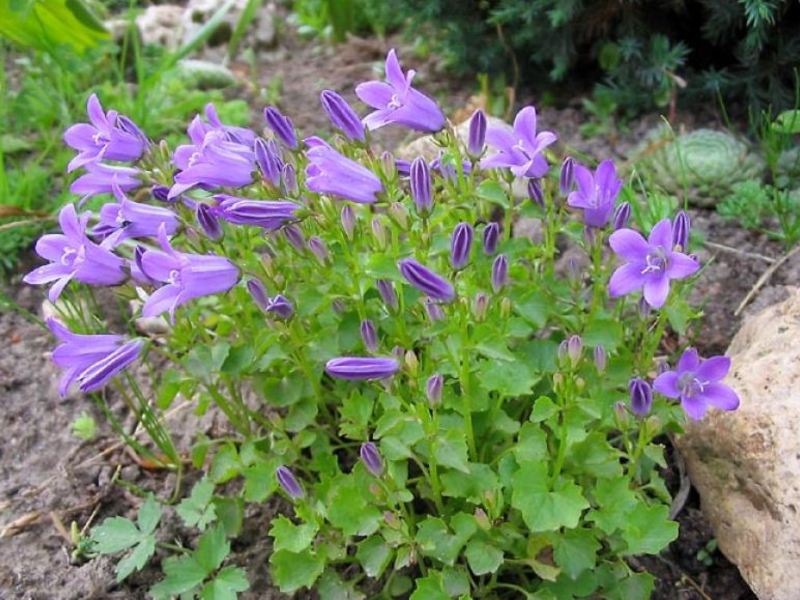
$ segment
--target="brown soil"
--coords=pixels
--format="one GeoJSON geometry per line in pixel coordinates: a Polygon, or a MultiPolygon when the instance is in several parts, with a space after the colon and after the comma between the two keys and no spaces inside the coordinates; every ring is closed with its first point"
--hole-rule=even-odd
{"type": "MultiPolygon", "coordinates": [[[[61,401],[56,390],[57,373],[46,355],[53,343],[45,331],[11,311],[0,315],[0,338],[7,341],[0,358],[0,380],[3,439],[0,445],[0,524],[10,536],[0,541],[0,597],[9,599],[76,600],[116,598],[144,598],[147,588],[160,576],[157,566],[150,566],[121,585],[115,584],[111,560],[72,561],[70,543],[59,525],[97,523],[112,515],[133,515],[141,500],[110,480],[118,466],[123,479],[164,496],[174,483],[163,472],[143,470],[121,448],[99,455],[117,442],[113,434],[101,425],[100,437],[90,443],[81,443],[70,432],[72,421],[85,410],[103,424],[103,418],[85,398],[73,396],[61,401]],[[13,522],[21,523],[18,532],[6,528],[13,522]]],[[[318,91],[325,87],[343,92],[351,100],[353,84],[370,77],[384,55],[387,42],[354,40],[334,49],[289,38],[265,68],[268,77],[283,76],[282,105],[305,134],[329,127],[318,103],[318,91]]],[[[698,560],[697,553],[713,536],[694,492],[679,516],[680,538],[659,558],[638,559],[636,566],[650,570],[658,579],[655,600],[750,600],[755,598],[735,569],[719,552],[712,553],[710,566],[698,560]]],[[[706,314],[701,328],[695,334],[702,353],[722,352],[741,321],[732,315],[736,306],[768,264],[727,250],[701,250],[702,261],[708,264],[697,285],[696,300],[705,301],[706,314]]],[[[241,597],[247,599],[283,598],[271,588],[266,567],[271,545],[266,533],[270,516],[283,507],[275,503],[248,508],[245,529],[234,543],[233,562],[246,568],[252,589],[241,597]]],[[[654,116],[637,123],[625,134],[584,140],[578,133],[578,126],[585,116],[575,109],[544,109],[540,117],[541,126],[559,131],[572,148],[595,157],[618,156],[658,119],[654,116]]],[[[723,222],[712,212],[693,213],[695,226],[710,240],[740,250],[778,257],[782,248],[760,236],[723,222]]],[[[783,266],[753,304],[750,311],[780,298],[787,283],[796,282],[800,260],[783,266]]],[[[448,107],[464,106],[472,88],[431,74],[425,88],[433,88],[448,107]]],[[[37,314],[43,294],[38,290],[15,288],[10,291],[21,305],[37,314]]],[[[163,539],[184,539],[174,514],[167,512],[163,539]]],[[[380,137],[385,147],[394,147],[408,136],[401,130],[388,130],[380,137]]],[[[202,430],[213,431],[215,422],[197,423],[202,430]]],[[[420,73],[435,73],[428,65],[417,65],[420,73]]]]}

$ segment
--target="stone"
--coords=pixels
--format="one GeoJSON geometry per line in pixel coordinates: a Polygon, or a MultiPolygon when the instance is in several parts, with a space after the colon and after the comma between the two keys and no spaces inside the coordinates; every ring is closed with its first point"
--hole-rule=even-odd
{"type": "Polygon", "coordinates": [[[176,5],[165,4],[148,6],[143,13],[136,17],[136,25],[140,32],[143,43],[147,45],[158,45],[174,51],[182,41],[182,19],[184,12],[184,7],[176,5]]]}
{"type": "Polygon", "coordinates": [[[798,597],[800,586],[800,479],[800,331],[800,289],[791,287],[788,299],[748,318],[731,342],[728,353],[733,363],[727,382],[740,394],[741,407],[734,413],[713,411],[701,422],[689,424],[684,435],[678,438],[677,445],[685,460],[691,480],[700,495],[703,510],[712,525],[721,550],[739,569],[743,577],[761,600],[787,600],[798,597]]]}
{"type": "MultiPolygon", "coordinates": [[[[240,43],[240,47],[248,47],[258,50],[271,49],[277,44],[277,31],[275,23],[276,7],[272,2],[261,7],[248,25],[247,31],[240,43]]],[[[182,31],[184,44],[192,39],[221,6],[220,0],[189,0],[181,16],[182,31]]],[[[235,0],[218,27],[206,42],[206,46],[217,47],[227,45],[231,39],[244,10],[248,4],[248,0],[235,0]]]]}

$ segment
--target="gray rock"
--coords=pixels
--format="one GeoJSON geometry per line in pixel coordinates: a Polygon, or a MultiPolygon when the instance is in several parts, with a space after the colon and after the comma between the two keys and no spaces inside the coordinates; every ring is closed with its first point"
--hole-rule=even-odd
{"type": "Polygon", "coordinates": [[[143,43],[151,45],[159,45],[171,50],[177,49],[183,38],[183,30],[182,19],[184,12],[184,7],[176,5],[165,4],[148,6],[143,13],[136,18],[136,24],[140,32],[143,43]]]}
{"type": "MultiPolygon", "coordinates": [[[[272,2],[261,7],[249,25],[240,47],[249,47],[257,50],[272,49],[277,44],[277,31],[275,23],[276,7],[272,2]]],[[[181,17],[183,41],[187,42],[196,36],[199,31],[221,6],[220,0],[189,0],[181,17]]],[[[235,0],[232,7],[226,14],[219,26],[207,41],[207,46],[218,47],[228,44],[247,5],[249,0],[235,0]]]]}
{"type": "Polygon", "coordinates": [[[800,586],[800,480],[800,323],[800,289],[791,287],[790,298],[746,319],[727,350],[733,365],[727,382],[740,394],[741,407],[734,413],[711,412],[703,421],[689,424],[685,434],[676,441],[685,459],[692,482],[700,493],[703,509],[713,528],[721,550],[739,569],[746,581],[761,600],[787,600],[798,597],[800,586]]]}

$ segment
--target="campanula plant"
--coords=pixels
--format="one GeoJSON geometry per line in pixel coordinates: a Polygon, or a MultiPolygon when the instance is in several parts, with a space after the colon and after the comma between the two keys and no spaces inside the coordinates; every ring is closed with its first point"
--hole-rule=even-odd
{"type": "MultiPolygon", "coordinates": [[[[327,139],[307,135],[276,107],[266,107],[262,132],[227,127],[211,107],[189,125],[187,143],[173,150],[142,135],[130,121],[90,99],[90,122],[70,129],[65,140],[80,153],[70,168],[86,170],[72,187],[77,196],[104,195],[105,203],[95,214],[70,204],[60,213],[61,232],[42,237],[35,249],[48,262],[27,275],[28,283],[49,286],[57,317],[47,322],[59,344],[52,357],[62,372],[61,391],[115,389],[151,438],[132,437],[105,411],[135,452],[183,475],[186,450],[203,477],[188,492],[176,487],[177,515],[202,534],[194,547],[171,557],[158,550],[165,577],[150,590],[153,597],[231,598],[248,587],[248,575],[225,559],[249,505],[281,495],[287,513],[271,520],[270,580],[285,593],[315,587],[321,597],[502,598],[647,598],[654,580],[628,557],[659,552],[678,535],[669,515],[670,496],[662,478],[664,434],[712,410],[737,408],[737,394],[723,382],[730,365],[724,357],[701,358],[695,350],[664,357],[659,343],[669,325],[682,334],[691,312],[684,297],[700,264],[688,251],[690,219],[681,212],[643,232],[619,197],[623,183],[610,159],[592,167],[567,158],[559,172],[552,167],[555,132],[539,130],[534,107],[524,107],[509,128],[491,124],[480,111],[471,120],[468,138],[460,140],[434,100],[417,89],[393,50],[386,59],[386,81],[363,82],[355,91],[373,112],[349,105],[335,92],[323,91],[322,106],[338,133],[327,139]],[[230,428],[213,441],[199,434],[193,449],[176,449],[163,417],[179,394],[201,412],[218,411],[230,428]],[[433,133],[441,155],[402,162],[375,147],[370,132],[385,125],[433,133]],[[119,330],[96,298],[99,293],[120,297],[132,310],[129,332],[119,330]],[[520,216],[541,219],[542,241],[515,235],[520,216]],[[569,245],[586,258],[584,262],[562,258],[569,245]]],[[[160,546],[156,525],[164,508],[151,496],[141,508],[138,524],[112,519],[92,531],[94,553],[120,553],[119,579],[144,565],[160,546]],[[121,528],[133,533],[125,541],[116,538],[121,528]]],[[[107,395],[93,394],[104,408],[107,395]]]]}

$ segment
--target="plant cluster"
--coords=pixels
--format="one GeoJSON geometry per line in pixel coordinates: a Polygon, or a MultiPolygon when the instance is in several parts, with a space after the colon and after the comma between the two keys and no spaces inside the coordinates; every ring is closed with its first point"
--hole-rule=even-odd
{"type": "Polygon", "coordinates": [[[800,62],[800,7],[789,0],[695,0],[690,2],[634,3],[617,0],[586,2],[578,0],[402,0],[404,13],[418,25],[436,29],[440,52],[458,72],[507,73],[538,84],[545,76],[555,83],[586,74],[600,86],[601,95],[629,113],[666,105],[678,93],[715,100],[720,96],[733,102],[745,98],[750,107],[786,108],[792,103],[796,65],[800,62]]]}
{"type": "Polygon", "coordinates": [[[669,323],[681,331],[693,313],[683,298],[700,264],[687,252],[690,224],[686,213],[657,220],[645,239],[632,222],[647,211],[619,200],[623,184],[609,159],[592,170],[568,157],[557,176],[550,176],[550,150],[557,134],[539,129],[534,107],[524,107],[509,128],[488,126],[482,111],[473,114],[467,140],[460,140],[436,103],[413,85],[413,71],[403,71],[393,50],[386,59],[385,80],[361,83],[355,93],[372,111],[363,119],[335,92],[323,91],[322,106],[339,132],[333,139],[300,138],[291,120],[272,106],[264,110],[265,135],[223,123],[211,105],[188,126],[189,141],[175,148],[151,142],[133,121],[89,98],[89,122],[71,126],[64,140],[79,153],[70,165],[84,172],[70,187],[77,196],[110,198],[94,214],[69,204],[60,213],[61,232],[40,237],[35,250],[49,262],[26,275],[27,283],[48,285],[58,317],[47,321],[59,344],[52,359],[63,370],[61,393],[74,386],[91,394],[134,452],[181,475],[185,459],[164,424],[164,414],[179,395],[228,418],[229,434],[212,440],[199,435],[190,458],[205,474],[175,509],[186,525],[202,532],[195,544],[160,540],[157,526],[164,507],[152,497],[142,504],[136,521],[115,517],[96,527],[81,547],[88,553],[125,553],[117,568],[121,580],[161,551],[164,578],[149,591],[153,597],[233,598],[249,585],[244,571],[225,562],[248,503],[264,503],[277,492],[289,501],[292,510],[270,522],[272,581],[285,593],[315,586],[321,597],[502,598],[648,598],[654,579],[625,561],[632,555],[658,553],[677,536],[677,524],[669,519],[670,495],[658,470],[666,463],[659,435],[679,431],[685,418],[701,419],[710,406],[733,411],[739,399],[722,381],[731,365],[726,357],[702,358],[687,348],[671,368],[658,346],[669,323]],[[433,134],[442,153],[431,163],[420,157],[407,164],[371,146],[371,130],[396,125],[433,134]],[[126,335],[111,334],[94,290],[100,286],[135,307],[126,335]],[[122,427],[103,390],[112,385],[149,435],[150,443],[122,427]],[[542,240],[511,235],[521,215],[540,219],[542,240]],[[560,259],[566,245],[580,249],[586,264],[560,259]],[[135,325],[165,319],[151,333],[135,337],[135,325]],[[513,193],[520,179],[528,188],[524,200],[513,193]],[[157,368],[134,370],[136,360],[157,368]]]}

